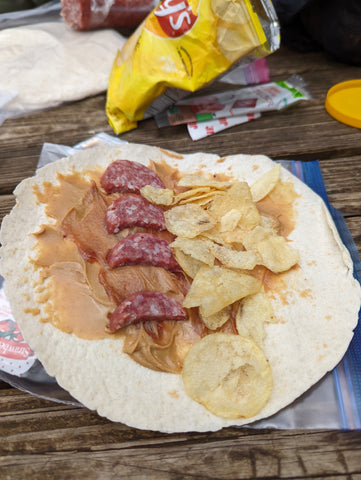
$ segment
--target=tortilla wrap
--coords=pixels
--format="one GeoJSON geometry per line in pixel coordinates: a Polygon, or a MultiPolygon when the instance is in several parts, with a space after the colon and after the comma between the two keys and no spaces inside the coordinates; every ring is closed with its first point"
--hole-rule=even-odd
{"type": "Polygon", "coordinates": [[[29,260],[33,255],[36,239],[33,235],[41,225],[54,222],[45,215],[44,205],[38,202],[33,190],[34,185],[41,186],[44,181],[57,182],[57,171],[63,174],[99,166],[104,168],[116,159],[124,158],[149,165],[149,161],[165,162],[183,172],[225,173],[251,184],[276,164],[266,156],[232,155],[221,161],[217,155],[200,153],[179,155],[156,148],[137,144],[125,144],[118,147],[96,147],[48,165],[38,170],[35,176],[21,182],[15,191],[17,202],[11,213],[3,219],[1,234],[1,273],[5,278],[5,291],[11,305],[14,316],[24,336],[49,374],[85,406],[114,421],[121,422],[133,427],[167,432],[210,431],[233,425],[243,425],[270,416],[289,404],[319,380],[340,361],[352,338],[360,306],[360,286],[353,276],[353,266],[348,252],[342,243],[322,198],[282,167],[280,179],[292,181],[297,195],[294,205],[297,216],[296,226],[287,239],[300,253],[299,268],[287,273],[287,303],[276,293],[271,300],[278,322],[265,324],[266,334],[263,349],[272,369],[274,382],[273,392],[266,406],[254,418],[225,419],[214,415],[186,395],[180,375],[150,370],[135,362],[115,344],[120,339],[85,340],[59,330],[49,323],[40,323],[41,313],[34,313],[34,307],[39,307],[31,280],[40,274],[29,260]]]}

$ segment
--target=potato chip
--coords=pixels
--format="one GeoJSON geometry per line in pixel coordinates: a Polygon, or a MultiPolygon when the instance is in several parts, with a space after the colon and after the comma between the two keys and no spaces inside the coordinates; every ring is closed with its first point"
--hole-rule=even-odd
{"type": "Polygon", "coordinates": [[[279,164],[264,174],[250,187],[253,201],[257,202],[261,200],[269,194],[274,188],[278,182],[280,178],[281,165],[279,164]]]}
{"type": "Polygon", "coordinates": [[[178,183],[178,186],[189,187],[196,187],[194,186],[203,187],[213,187],[219,189],[225,189],[232,184],[229,182],[218,181],[214,179],[209,179],[205,177],[195,174],[188,174],[181,178],[178,183]]]}
{"type": "Polygon", "coordinates": [[[188,190],[187,190],[176,195],[173,202],[177,203],[183,200],[188,199],[192,197],[197,197],[195,196],[200,195],[205,193],[209,193],[212,189],[210,187],[198,187],[200,188],[195,188],[188,190]]]}
{"type": "Polygon", "coordinates": [[[177,248],[176,247],[173,251],[175,257],[178,263],[181,267],[182,269],[189,277],[194,278],[198,272],[200,268],[204,265],[201,261],[197,260],[189,255],[184,253],[183,251],[177,248]]]}
{"type": "Polygon", "coordinates": [[[182,305],[187,308],[199,306],[200,315],[208,317],[218,312],[227,306],[248,295],[253,294],[259,291],[261,287],[260,281],[250,275],[233,271],[224,267],[216,266],[212,267],[202,266],[195,277],[182,305]]]}
{"type": "Polygon", "coordinates": [[[173,248],[181,249],[184,253],[210,266],[214,266],[214,255],[212,251],[213,242],[205,238],[186,238],[178,237],[169,245],[173,248]]]}
{"type": "Polygon", "coordinates": [[[257,208],[252,199],[249,187],[246,182],[236,182],[227,191],[225,195],[215,197],[208,210],[214,218],[221,222],[222,217],[232,210],[237,210],[242,214],[238,224],[244,228],[254,228],[260,221],[260,215],[257,208]]]}
{"type": "Polygon", "coordinates": [[[273,236],[273,234],[275,235],[279,234],[279,233],[281,229],[281,223],[279,219],[275,216],[273,216],[261,215],[261,220],[259,226],[264,228],[264,229],[269,231],[273,236]]]}
{"type": "Polygon", "coordinates": [[[260,292],[253,295],[251,295],[243,299],[236,314],[236,325],[239,335],[249,338],[262,347],[263,340],[265,336],[264,325],[265,322],[274,322],[274,312],[269,298],[264,292],[260,292]]]}
{"type": "Polygon", "coordinates": [[[215,191],[211,191],[202,193],[180,200],[179,202],[180,206],[182,204],[189,203],[202,204],[210,202],[217,195],[223,195],[224,193],[225,192],[221,192],[214,190],[215,191]],[[206,199],[206,202],[201,201],[206,199]]]}
{"type": "Polygon", "coordinates": [[[261,260],[259,256],[256,252],[252,251],[239,251],[226,247],[214,244],[213,243],[212,250],[214,255],[225,267],[246,270],[252,270],[261,260]]]}
{"type": "Polygon", "coordinates": [[[257,414],[266,404],[271,394],[273,387],[273,380],[270,366],[261,348],[251,340],[237,335],[222,333],[215,333],[205,337],[191,347],[185,359],[182,374],[183,381],[186,392],[192,399],[201,404],[216,415],[226,418],[249,418],[257,414]]]}
{"type": "Polygon", "coordinates": [[[170,189],[162,188],[156,188],[149,185],[147,185],[140,189],[140,194],[150,202],[154,204],[168,206],[172,205],[174,196],[174,191],[170,189]]]}
{"type": "Polygon", "coordinates": [[[230,305],[216,313],[212,315],[207,317],[203,316],[201,316],[202,320],[208,329],[215,330],[219,328],[225,324],[229,319],[232,311],[232,306],[230,305]]]}
{"type": "MultiPolygon", "coordinates": [[[[197,205],[205,207],[213,200],[214,196],[215,195],[209,194],[208,195],[204,195],[200,197],[192,199],[191,203],[195,205],[197,205]]],[[[184,205],[184,201],[183,201],[179,203],[184,205]]],[[[186,201],[185,203],[187,203],[186,201]]]]}
{"type": "Polygon", "coordinates": [[[260,242],[268,238],[272,235],[273,235],[273,231],[260,225],[256,227],[246,235],[243,237],[242,242],[244,246],[247,250],[250,250],[255,249],[256,245],[260,242]]]}
{"type": "Polygon", "coordinates": [[[177,236],[189,238],[192,238],[198,235],[202,232],[210,229],[214,227],[215,223],[211,216],[199,206],[190,204],[176,206],[165,212],[164,214],[167,230],[177,236]]]}
{"type": "Polygon", "coordinates": [[[235,247],[237,245],[243,245],[243,239],[249,234],[249,230],[245,230],[240,228],[237,228],[233,230],[233,231],[221,233],[221,237],[224,245],[229,246],[235,247]]]}
{"type": "Polygon", "coordinates": [[[217,228],[212,228],[212,229],[202,232],[201,237],[205,237],[210,240],[217,243],[224,245],[226,245],[226,243],[221,234],[217,228]]]}
{"type": "Polygon", "coordinates": [[[275,273],[280,273],[288,270],[293,266],[299,262],[299,252],[287,243],[284,237],[280,236],[270,236],[270,237],[260,242],[256,246],[256,250],[259,254],[261,258],[261,264],[268,268],[270,270],[275,273]]]}
{"type": "Polygon", "coordinates": [[[225,214],[221,217],[220,222],[220,229],[219,227],[220,232],[226,232],[233,231],[237,226],[242,216],[242,212],[240,210],[236,209],[231,209],[225,214]]]}

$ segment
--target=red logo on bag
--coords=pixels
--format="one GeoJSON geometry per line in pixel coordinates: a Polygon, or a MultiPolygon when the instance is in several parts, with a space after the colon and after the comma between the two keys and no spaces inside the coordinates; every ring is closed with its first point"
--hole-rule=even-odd
{"type": "Polygon", "coordinates": [[[22,335],[16,323],[12,320],[9,319],[7,320],[0,321],[0,355],[4,357],[13,359],[22,360],[26,359],[33,354],[32,349],[25,343],[22,335]]]}
{"type": "Polygon", "coordinates": [[[161,28],[168,37],[175,38],[182,36],[192,28],[198,17],[193,13],[192,9],[187,0],[162,0],[158,7],[153,12],[156,17],[161,28]]]}

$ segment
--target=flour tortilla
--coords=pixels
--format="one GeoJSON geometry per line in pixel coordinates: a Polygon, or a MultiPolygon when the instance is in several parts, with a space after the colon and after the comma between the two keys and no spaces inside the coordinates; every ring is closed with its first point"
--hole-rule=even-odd
{"type": "Polygon", "coordinates": [[[300,252],[299,269],[288,272],[286,291],[271,299],[278,322],[267,324],[264,351],[270,363],[274,379],[274,388],[269,402],[257,416],[249,419],[229,420],[215,416],[186,395],[180,375],[156,372],[141,366],[121,351],[121,340],[106,339],[90,342],[62,332],[50,324],[38,321],[40,316],[26,311],[37,306],[31,280],[39,275],[30,262],[36,240],[32,234],[43,224],[52,222],[45,214],[43,205],[37,203],[32,187],[46,181],[56,182],[56,172],[66,173],[74,169],[79,171],[95,166],[105,167],[114,160],[124,158],[144,163],[164,161],[183,172],[227,173],[250,184],[275,165],[270,159],[264,156],[233,155],[220,162],[218,155],[198,153],[181,157],[157,148],[134,144],[126,144],[118,147],[101,147],[88,150],[46,166],[38,171],[36,176],[22,182],[16,189],[17,203],[11,213],[4,219],[1,234],[1,273],[6,278],[5,289],[15,317],[26,340],[31,346],[49,374],[85,406],[112,420],[138,428],[167,432],[210,431],[233,425],[243,425],[270,416],[289,404],[319,380],[340,361],[350,342],[356,325],[360,303],[360,286],[352,276],[353,267],[349,254],[341,241],[324,203],[315,193],[285,169],[281,170],[281,179],[292,181],[299,196],[295,201],[297,216],[296,227],[289,236],[290,243],[300,252]]]}

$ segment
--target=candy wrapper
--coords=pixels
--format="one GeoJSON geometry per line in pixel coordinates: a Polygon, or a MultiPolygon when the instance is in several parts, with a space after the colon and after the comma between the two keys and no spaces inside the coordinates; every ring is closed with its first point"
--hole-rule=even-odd
{"type": "Polygon", "coordinates": [[[204,96],[195,96],[181,100],[174,106],[155,116],[158,127],[163,127],[171,125],[188,124],[188,130],[192,140],[198,140],[228,128],[260,117],[261,112],[284,109],[301,100],[311,99],[311,95],[307,85],[301,76],[295,74],[285,81],[270,82],[262,85],[256,85],[204,96]]]}
{"type": "Polygon", "coordinates": [[[250,121],[258,118],[261,116],[258,112],[253,114],[241,115],[237,116],[218,118],[213,119],[204,121],[198,121],[192,122],[187,125],[189,135],[190,135],[193,141],[196,141],[224,130],[233,126],[239,125],[250,121]]]}
{"type": "Polygon", "coordinates": [[[248,63],[258,58],[264,57],[279,47],[279,25],[271,2],[264,0],[251,1],[245,0],[162,0],[128,40],[116,57],[109,81],[106,107],[109,123],[118,134],[136,127],[138,121],[155,115],[191,92],[195,92],[243,62],[248,63]]]}

